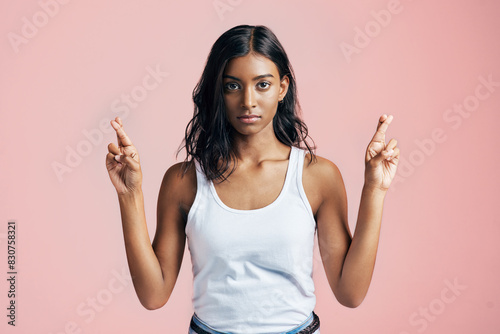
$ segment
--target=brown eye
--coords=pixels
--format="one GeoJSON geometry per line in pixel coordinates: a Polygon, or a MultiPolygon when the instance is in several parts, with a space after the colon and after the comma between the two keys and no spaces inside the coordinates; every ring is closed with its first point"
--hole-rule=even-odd
{"type": "Polygon", "coordinates": [[[228,88],[231,86],[237,86],[237,84],[235,83],[228,83],[225,85],[225,89],[229,90],[230,91],[236,90],[234,89],[228,88]]]}
{"type": "Polygon", "coordinates": [[[260,85],[264,85],[263,84],[267,86],[264,87],[261,86],[261,88],[266,89],[271,85],[269,82],[262,82],[258,84],[260,85]]]}

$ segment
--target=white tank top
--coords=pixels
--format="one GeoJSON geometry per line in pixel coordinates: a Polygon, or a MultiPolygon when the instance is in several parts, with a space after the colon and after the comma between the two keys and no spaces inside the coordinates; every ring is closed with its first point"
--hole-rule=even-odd
{"type": "Polygon", "coordinates": [[[234,333],[280,333],[291,329],[305,321],[314,309],[316,302],[315,289],[312,276],[314,239],[316,231],[316,223],[302,184],[302,171],[306,151],[292,146],[284,184],[280,193],[274,202],[262,208],[251,210],[241,210],[228,207],[219,198],[212,182],[207,180],[196,160],[197,194],[188,215],[185,231],[191,256],[193,276],[193,293],[192,300],[195,314],[204,322],[215,330],[234,333]]]}

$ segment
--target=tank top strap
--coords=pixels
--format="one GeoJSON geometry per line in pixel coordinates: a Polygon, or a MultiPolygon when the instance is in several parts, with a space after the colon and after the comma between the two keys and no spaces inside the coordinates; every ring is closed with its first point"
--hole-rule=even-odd
{"type": "Polygon", "coordinates": [[[296,162],[297,178],[297,182],[302,181],[302,177],[304,161],[306,153],[306,150],[299,148],[297,148],[295,147],[297,157],[296,162]]]}
{"type": "MultiPolygon", "coordinates": [[[[312,213],[312,208],[305,192],[303,185],[303,175],[304,163],[309,150],[296,147],[297,152],[296,179],[296,188],[299,193],[299,195],[309,214],[309,217],[314,224],[315,228],[317,228],[316,223],[313,212],[312,213]]],[[[309,157],[306,158],[309,159],[309,157]]]]}
{"type": "MultiPolygon", "coordinates": [[[[206,206],[205,202],[207,197],[210,192],[210,184],[204,173],[202,171],[200,164],[197,159],[193,159],[195,165],[196,179],[197,188],[195,198],[189,211],[187,219],[188,223],[190,221],[197,210],[201,205],[202,209],[206,206]]],[[[190,224],[186,224],[185,232],[187,232],[190,228],[190,224]]]]}
{"type": "Polygon", "coordinates": [[[208,180],[203,172],[200,164],[198,160],[197,159],[193,159],[194,163],[195,163],[196,171],[197,185],[198,189],[204,188],[209,186],[209,184],[208,180]]]}
{"type": "Polygon", "coordinates": [[[291,183],[295,181],[293,180],[297,177],[298,169],[298,163],[300,159],[300,151],[297,147],[293,146],[291,146],[291,148],[288,165],[286,181],[288,181],[291,183]]]}

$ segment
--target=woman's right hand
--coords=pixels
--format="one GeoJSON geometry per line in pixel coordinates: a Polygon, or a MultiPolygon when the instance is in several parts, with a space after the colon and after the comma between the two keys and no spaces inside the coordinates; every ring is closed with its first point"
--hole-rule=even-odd
{"type": "Polygon", "coordinates": [[[132,142],[125,132],[120,118],[116,116],[115,120],[111,120],[110,123],[117,133],[118,145],[111,143],[107,147],[109,152],[106,156],[106,166],[112,183],[116,189],[118,195],[125,194],[140,190],[142,183],[142,173],[140,165],[139,155],[136,148],[133,146],[132,142]]]}

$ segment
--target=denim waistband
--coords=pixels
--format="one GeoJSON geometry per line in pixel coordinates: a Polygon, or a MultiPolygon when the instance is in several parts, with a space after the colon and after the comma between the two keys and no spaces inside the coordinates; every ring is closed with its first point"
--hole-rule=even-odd
{"type": "MultiPolygon", "coordinates": [[[[232,333],[218,331],[212,328],[207,324],[203,322],[200,318],[197,317],[195,312],[192,317],[190,326],[191,330],[192,330],[198,334],[230,334],[232,333]]],[[[317,315],[313,311],[305,321],[296,327],[291,330],[286,332],[276,333],[277,334],[296,334],[298,333],[313,323],[315,319],[317,323],[317,329],[319,329],[319,319],[317,315]]]]}

